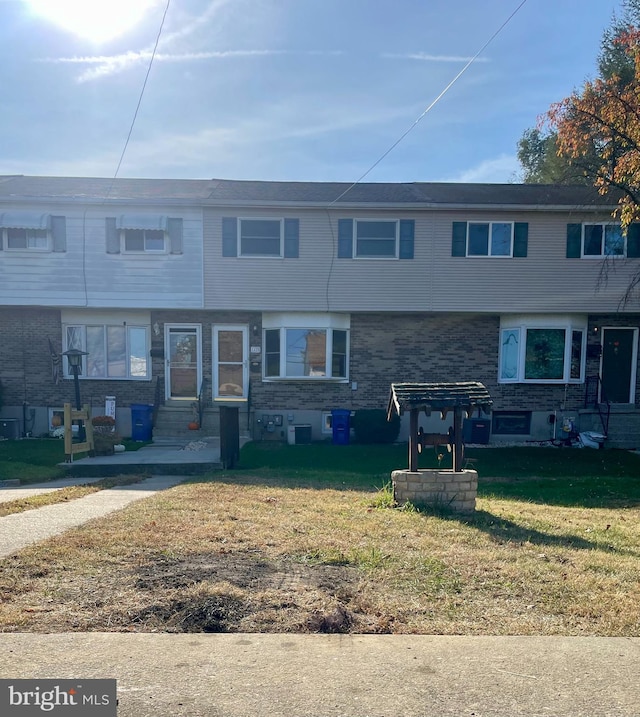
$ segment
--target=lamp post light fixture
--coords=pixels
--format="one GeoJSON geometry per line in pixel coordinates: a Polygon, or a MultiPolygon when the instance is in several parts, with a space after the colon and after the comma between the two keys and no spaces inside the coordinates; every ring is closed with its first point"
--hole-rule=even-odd
{"type": "MultiPolygon", "coordinates": [[[[76,405],[77,410],[82,410],[80,394],[79,375],[81,373],[83,357],[89,354],[78,349],[69,349],[61,354],[67,357],[69,372],[73,375],[74,381],[76,405]]],[[[85,431],[83,422],[80,420],[78,428],[78,438],[81,443],[85,440],[85,431]]]]}

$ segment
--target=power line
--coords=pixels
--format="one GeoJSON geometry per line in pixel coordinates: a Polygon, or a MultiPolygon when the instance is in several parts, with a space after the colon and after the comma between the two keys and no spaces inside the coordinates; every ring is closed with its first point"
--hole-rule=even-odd
{"type": "Polygon", "coordinates": [[[328,205],[328,208],[335,204],[344,196],[356,186],[402,142],[405,138],[440,100],[475,61],[479,56],[500,33],[524,5],[526,4],[527,0],[522,0],[518,6],[507,18],[476,53],[465,65],[440,93],[425,109],[412,124],[361,176],[328,205]]]}
{"type": "Polygon", "coordinates": [[[138,114],[146,88],[150,73],[152,68],[163,29],[168,11],[170,6],[171,0],[167,0],[165,8],[149,63],[137,104],[128,133],[118,164],[107,194],[107,198],[119,173],[137,118],[138,114]]]}

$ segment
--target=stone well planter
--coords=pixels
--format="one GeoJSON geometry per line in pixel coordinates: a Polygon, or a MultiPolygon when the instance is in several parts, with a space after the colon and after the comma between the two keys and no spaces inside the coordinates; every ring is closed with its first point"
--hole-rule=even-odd
{"type": "Polygon", "coordinates": [[[465,470],[457,472],[451,470],[421,469],[414,472],[407,470],[397,470],[392,472],[392,478],[394,498],[398,504],[409,502],[415,505],[449,510],[456,513],[473,513],[475,509],[478,479],[478,473],[474,470],[465,470]]]}

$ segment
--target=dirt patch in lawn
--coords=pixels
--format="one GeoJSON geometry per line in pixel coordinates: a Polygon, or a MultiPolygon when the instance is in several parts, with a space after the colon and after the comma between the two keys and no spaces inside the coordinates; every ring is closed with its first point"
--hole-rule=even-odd
{"type": "Polygon", "coordinates": [[[137,611],[122,613],[123,626],[134,625],[139,629],[152,630],[162,626],[178,632],[207,632],[270,631],[274,628],[274,612],[279,611],[289,619],[295,611],[298,616],[294,624],[287,627],[286,621],[278,621],[280,628],[306,632],[350,632],[352,627],[363,620],[348,608],[357,590],[360,575],[356,568],[344,566],[308,566],[281,561],[273,562],[256,555],[218,555],[210,553],[203,555],[191,555],[187,560],[177,560],[160,557],[134,571],[135,586],[142,594],[146,591],[153,602],[137,611]]]}

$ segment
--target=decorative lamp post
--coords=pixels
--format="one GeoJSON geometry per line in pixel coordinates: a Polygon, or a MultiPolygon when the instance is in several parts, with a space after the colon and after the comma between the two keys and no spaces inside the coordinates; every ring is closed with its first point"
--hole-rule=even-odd
{"type": "MultiPolygon", "coordinates": [[[[67,357],[69,372],[73,375],[74,381],[76,405],[76,410],[82,410],[80,394],[79,375],[82,369],[82,359],[89,353],[76,349],[69,349],[61,354],[67,357]]],[[[85,439],[85,431],[83,422],[80,420],[78,428],[78,440],[82,443],[85,439]]]]}

